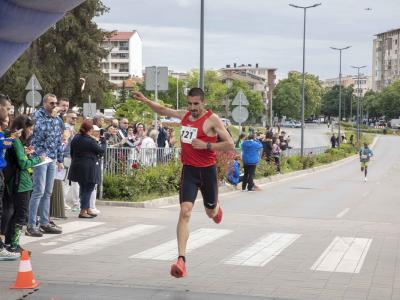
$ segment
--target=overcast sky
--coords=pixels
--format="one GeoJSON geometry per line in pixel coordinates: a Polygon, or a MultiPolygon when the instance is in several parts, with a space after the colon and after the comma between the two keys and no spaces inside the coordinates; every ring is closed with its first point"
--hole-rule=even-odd
{"type": "MultiPolygon", "coordinates": [[[[356,73],[349,65],[368,65],[366,73],[371,74],[372,58],[372,43],[375,34],[400,27],[400,0],[327,0],[323,1],[297,0],[205,0],[205,68],[216,70],[228,64],[259,64],[264,67],[277,68],[278,78],[284,78],[290,70],[302,70],[302,62],[303,10],[290,7],[289,3],[306,6],[321,2],[321,6],[307,10],[306,47],[306,72],[318,75],[322,79],[337,77],[339,72],[339,52],[329,49],[330,45],[338,48],[352,45],[350,49],[343,51],[342,62],[342,75],[356,73]]],[[[166,66],[175,71],[188,71],[199,66],[200,0],[102,0],[104,4],[110,8],[110,12],[95,20],[100,27],[109,30],[129,31],[137,29],[143,41],[143,66],[159,65],[166,66]]]]}

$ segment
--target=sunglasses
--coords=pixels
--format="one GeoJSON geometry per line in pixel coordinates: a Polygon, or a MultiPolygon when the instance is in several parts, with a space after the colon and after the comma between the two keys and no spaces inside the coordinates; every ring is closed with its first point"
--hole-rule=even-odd
{"type": "Polygon", "coordinates": [[[58,103],[56,102],[49,102],[49,105],[54,105],[54,106],[58,103]]]}

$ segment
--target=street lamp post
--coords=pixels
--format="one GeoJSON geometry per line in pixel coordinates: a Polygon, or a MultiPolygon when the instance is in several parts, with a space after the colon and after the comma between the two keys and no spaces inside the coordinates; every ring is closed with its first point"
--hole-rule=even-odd
{"type": "Polygon", "coordinates": [[[177,111],[179,108],[179,75],[178,73],[176,80],[177,78],[176,83],[177,86],[176,91],[176,107],[177,111]]]}
{"type": "Polygon", "coordinates": [[[350,66],[353,68],[357,69],[357,95],[358,93],[357,102],[357,144],[360,140],[360,100],[361,96],[360,79],[360,69],[366,67],[366,65],[362,66],[350,66]]]}
{"type": "Polygon", "coordinates": [[[300,6],[292,4],[288,5],[291,6],[295,8],[299,8],[303,9],[304,13],[303,30],[303,55],[302,76],[302,93],[301,112],[301,157],[303,157],[304,153],[304,126],[305,122],[304,121],[305,99],[305,46],[306,24],[306,10],[309,8],[317,7],[318,6],[322,3],[318,3],[310,6],[300,6]]]}
{"type": "Polygon", "coordinates": [[[199,86],[204,92],[204,0],[201,0],[201,13],[200,32],[200,63],[199,82],[199,86]]]}
{"type": "Polygon", "coordinates": [[[352,46],[349,46],[341,48],[329,47],[334,50],[338,50],[340,54],[339,67],[339,112],[338,129],[338,147],[340,147],[341,141],[341,84],[342,86],[341,77],[341,65],[342,51],[350,48],[352,46]]]}

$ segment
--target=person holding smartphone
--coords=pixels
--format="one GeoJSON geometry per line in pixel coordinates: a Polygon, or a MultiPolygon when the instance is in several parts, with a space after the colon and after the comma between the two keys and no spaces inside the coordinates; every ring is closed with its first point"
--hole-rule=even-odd
{"type": "MultiPolygon", "coordinates": [[[[3,171],[7,165],[5,158],[5,149],[12,147],[13,143],[21,134],[21,130],[19,130],[12,132],[10,138],[6,138],[4,132],[5,129],[8,128],[9,121],[9,117],[7,109],[3,107],[0,107],[0,224],[3,213],[3,204],[5,187],[5,183],[3,171]]],[[[0,239],[0,261],[17,260],[21,254],[9,252],[6,248],[1,238],[0,239]]]]}
{"type": "Polygon", "coordinates": [[[5,170],[7,198],[11,208],[10,220],[6,226],[5,237],[5,242],[8,246],[7,251],[15,253],[20,253],[23,249],[19,243],[22,232],[22,228],[26,224],[30,195],[33,189],[33,185],[31,177],[33,167],[46,159],[46,155],[38,156],[34,155],[34,148],[27,143],[33,131],[34,123],[32,119],[24,115],[20,115],[13,120],[11,127],[11,132],[21,132],[21,136],[15,139],[12,148],[8,150],[6,155],[7,165],[5,170]]]}

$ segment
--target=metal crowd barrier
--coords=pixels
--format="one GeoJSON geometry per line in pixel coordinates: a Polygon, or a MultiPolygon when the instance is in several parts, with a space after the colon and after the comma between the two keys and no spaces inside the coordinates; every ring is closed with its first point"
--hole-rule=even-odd
{"type": "MultiPolygon", "coordinates": [[[[134,148],[124,147],[107,147],[103,162],[103,174],[111,175],[120,174],[128,174],[133,170],[139,168],[158,165],[167,163],[175,159],[179,160],[180,158],[181,148],[147,148],[138,150],[134,148]]],[[[323,153],[330,147],[328,146],[319,147],[304,148],[304,155],[315,155],[323,153]]],[[[300,148],[290,148],[292,149],[287,149],[281,152],[281,155],[289,157],[290,156],[300,155],[300,148]]],[[[235,150],[240,154],[240,149],[235,150]]]]}
{"type": "Polygon", "coordinates": [[[180,158],[180,148],[143,148],[139,150],[135,148],[125,147],[107,147],[103,164],[103,173],[108,175],[123,174],[127,174],[131,171],[143,167],[156,166],[160,164],[164,164],[170,162],[171,160],[180,158]]]}
{"type": "MultiPolygon", "coordinates": [[[[316,155],[324,153],[324,152],[331,147],[327,146],[319,146],[321,147],[316,147],[304,148],[304,155],[316,155]]],[[[287,149],[281,152],[282,155],[287,157],[299,155],[301,154],[301,149],[299,148],[289,148],[291,149],[287,149]]]]}

